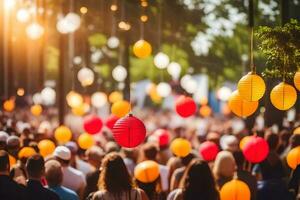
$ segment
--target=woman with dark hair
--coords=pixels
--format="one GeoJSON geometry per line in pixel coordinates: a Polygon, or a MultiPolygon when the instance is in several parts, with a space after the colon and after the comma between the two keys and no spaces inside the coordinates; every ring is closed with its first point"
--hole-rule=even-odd
{"type": "Polygon", "coordinates": [[[137,186],[143,190],[147,195],[149,199],[154,200],[161,200],[166,199],[166,195],[163,191],[162,193],[161,184],[161,180],[160,175],[155,181],[148,183],[144,183],[136,179],[137,186]]]}
{"type": "Polygon", "coordinates": [[[210,169],[207,163],[206,162],[201,160],[195,159],[188,166],[180,183],[180,189],[177,190],[175,194],[173,199],[176,200],[196,200],[194,199],[201,200],[218,200],[219,198],[219,194],[216,188],[216,186],[214,178],[210,169]]]}
{"type": "Polygon", "coordinates": [[[125,164],[122,158],[119,154],[115,153],[108,153],[105,157],[102,163],[100,176],[98,184],[99,188],[99,191],[93,194],[92,199],[95,200],[146,200],[148,199],[145,193],[141,190],[136,188],[133,183],[131,176],[129,174],[125,164]]]}

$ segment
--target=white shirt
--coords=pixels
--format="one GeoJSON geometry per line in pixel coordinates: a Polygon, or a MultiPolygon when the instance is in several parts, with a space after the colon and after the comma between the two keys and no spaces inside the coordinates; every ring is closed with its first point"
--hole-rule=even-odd
{"type": "Polygon", "coordinates": [[[82,160],[77,158],[76,161],[76,169],[82,172],[84,175],[85,176],[89,173],[93,171],[91,165],[88,163],[82,160]]]}
{"type": "Polygon", "coordinates": [[[81,188],[86,186],[86,182],[84,174],[80,171],[72,167],[68,166],[69,167],[63,167],[63,180],[62,185],[76,192],[81,188]]]}
{"type": "Polygon", "coordinates": [[[162,189],[163,191],[167,191],[169,187],[169,168],[167,166],[163,165],[159,165],[161,179],[162,189]]]}

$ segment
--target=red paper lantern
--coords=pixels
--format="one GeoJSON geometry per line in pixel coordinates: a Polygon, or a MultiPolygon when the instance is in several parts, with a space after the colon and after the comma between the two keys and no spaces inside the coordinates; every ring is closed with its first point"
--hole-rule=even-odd
{"type": "Polygon", "coordinates": [[[114,139],[115,139],[118,144],[123,147],[130,148],[136,147],[144,141],[146,134],[146,130],[145,126],[142,121],[135,117],[131,114],[129,114],[129,115],[118,120],[115,124],[112,130],[114,139]]]}
{"type": "Polygon", "coordinates": [[[192,98],[187,96],[182,95],[176,100],[175,105],[175,109],[176,111],[181,117],[186,118],[193,115],[196,111],[197,107],[195,102],[192,98]]]}
{"type": "Polygon", "coordinates": [[[219,151],[219,149],[217,145],[213,142],[209,141],[206,141],[201,144],[199,149],[199,153],[205,161],[211,161],[215,160],[216,157],[219,151]]]}
{"type": "Polygon", "coordinates": [[[111,115],[106,119],[105,123],[106,127],[107,127],[112,130],[114,125],[120,118],[112,114],[113,115],[111,115]]]}
{"type": "Polygon", "coordinates": [[[90,134],[95,134],[101,131],[103,124],[102,119],[95,115],[90,115],[86,117],[85,116],[83,126],[85,131],[90,134]]]}
{"type": "Polygon", "coordinates": [[[153,133],[154,138],[155,137],[156,137],[159,143],[159,146],[165,146],[169,144],[170,139],[170,135],[168,131],[164,129],[159,129],[157,130],[153,133]]]}
{"type": "Polygon", "coordinates": [[[262,138],[257,136],[253,136],[244,146],[242,151],[247,161],[254,163],[258,163],[264,160],[267,156],[269,152],[269,147],[267,142],[262,138]]]}

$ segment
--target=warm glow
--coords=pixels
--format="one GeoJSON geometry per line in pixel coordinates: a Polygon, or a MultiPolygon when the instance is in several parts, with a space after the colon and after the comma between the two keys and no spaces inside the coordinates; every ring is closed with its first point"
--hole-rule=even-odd
{"type": "Polygon", "coordinates": [[[44,28],[39,24],[35,22],[32,23],[27,27],[26,32],[28,37],[33,40],[39,39],[43,34],[44,32],[44,28]]]}
{"type": "Polygon", "coordinates": [[[118,25],[119,27],[119,28],[126,31],[130,30],[131,26],[129,23],[122,21],[121,22],[120,21],[118,25]]]}
{"type": "Polygon", "coordinates": [[[22,8],[18,10],[17,15],[17,20],[20,22],[25,23],[29,21],[30,17],[30,15],[27,9],[23,8],[22,8]]]}
{"type": "Polygon", "coordinates": [[[110,9],[113,11],[117,11],[118,7],[118,6],[114,4],[112,5],[111,5],[110,9]]]}
{"type": "Polygon", "coordinates": [[[142,22],[146,22],[148,20],[148,16],[144,15],[143,14],[140,18],[140,19],[142,22]]]}
{"type": "Polygon", "coordinates": [[[83,6],[83,7],[80,8],[80,12],[83,14],[86,14],[88,12],[88,8],[83,6]]]}
{"type": "Polygon", "coordinates": [[[4,7],[6,10],[10,10],[11,9],[15,6],[16,2],[15,0],[5,0],[4,3],[4,7]]]}
{"type": "Polygon", "coordinates": [[[18,96],[24,96],[25,92],[26,91],[22,88],[18,88],[17,93],[18,96]]]}

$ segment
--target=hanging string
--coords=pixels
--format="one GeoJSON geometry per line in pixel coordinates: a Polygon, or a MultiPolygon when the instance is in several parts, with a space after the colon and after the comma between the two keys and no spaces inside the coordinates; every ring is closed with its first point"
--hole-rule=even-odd
{"type": "Polygon", "coordinates": [[[254,41],[254,32],[253,27],[251,27],[250,32],[250,64],[251,72],[256,73],[256,68],[254,64],[254,55],[253,51],[254,41]]]}

